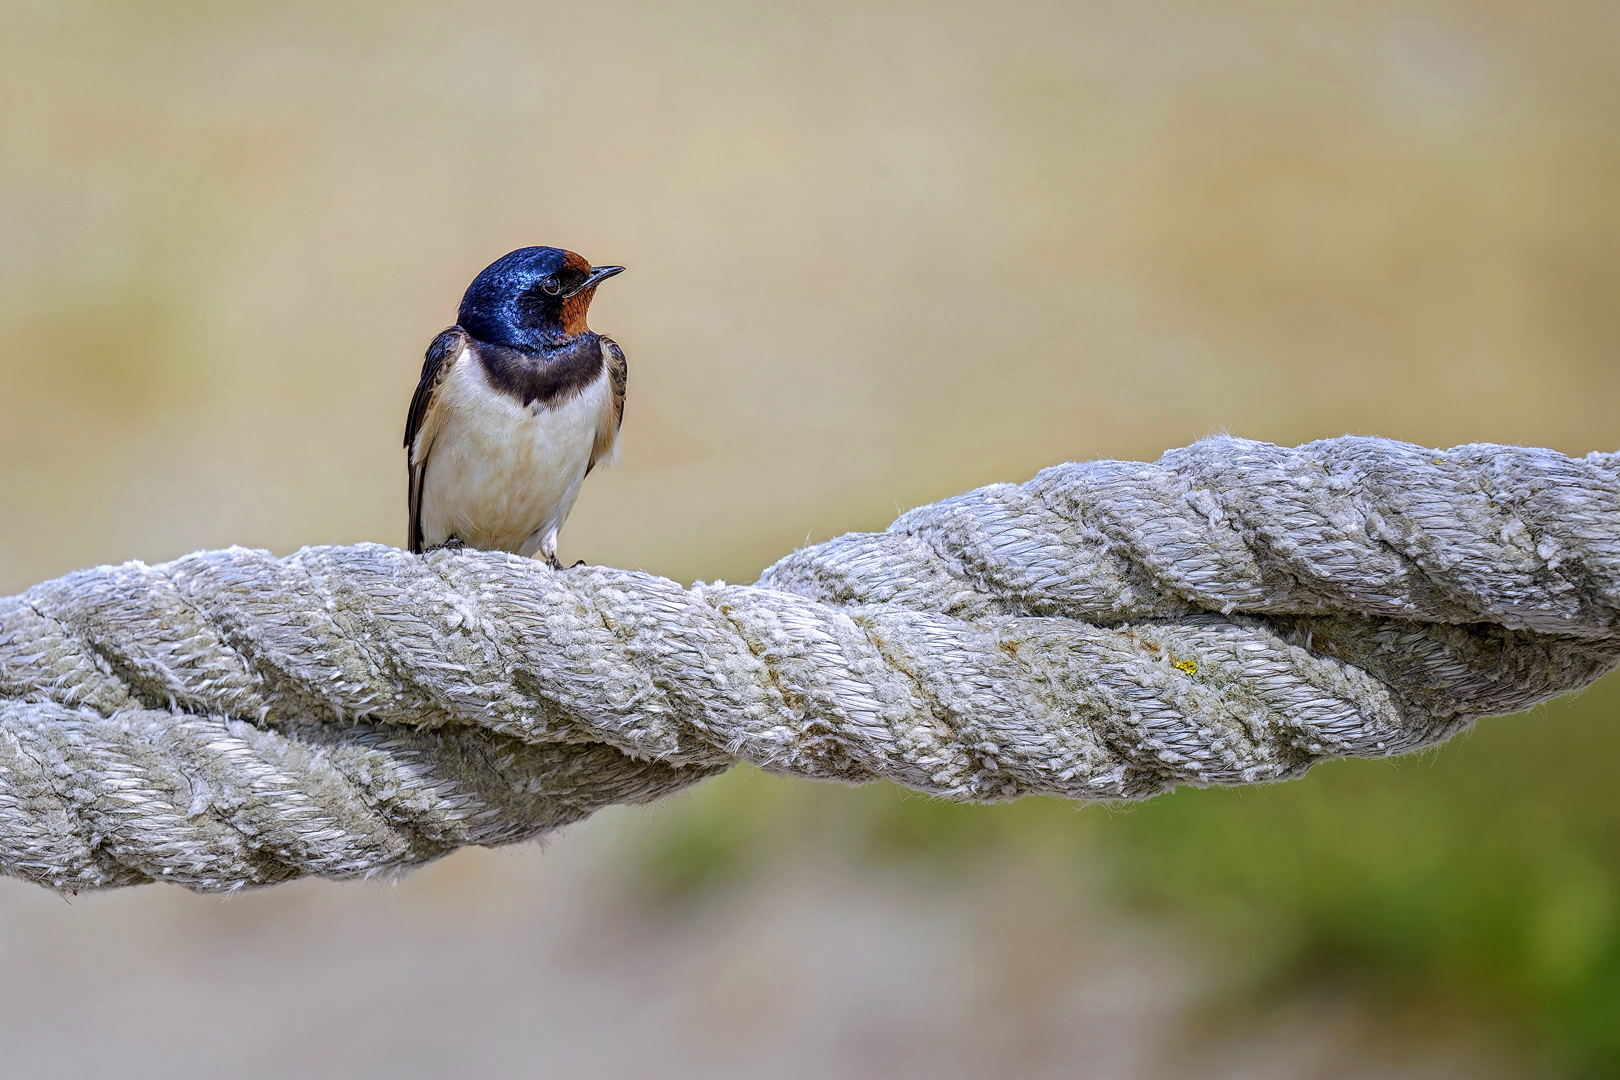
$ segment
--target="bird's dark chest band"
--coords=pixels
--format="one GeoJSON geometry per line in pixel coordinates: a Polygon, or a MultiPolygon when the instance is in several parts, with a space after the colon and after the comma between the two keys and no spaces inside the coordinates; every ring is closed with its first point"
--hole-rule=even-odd
{"type": "Polygon", "coordinates": [[[530,349],[480,342],[475,343],[474,352],[493,388],[526,406],[539,405],[549,408],[559,405],[582,392],[601,377],[604,362],[600,343],[596,334],[588,333],[558,347],[530,349]]]}

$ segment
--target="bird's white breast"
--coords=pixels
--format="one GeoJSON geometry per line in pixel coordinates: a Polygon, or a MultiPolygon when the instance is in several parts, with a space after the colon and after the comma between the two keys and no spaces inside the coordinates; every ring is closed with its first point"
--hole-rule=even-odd
{"type": "Polygon", "coordinates": [[[426,463],[421,509],[423,537],[427,545],[443,544],[453,534],[472,547],[533,553],[567,518],[589,465],[595,433],[604,409],[612,408],[606,370],[584,390],[552,404],[526,406],[490,385],[481,362],[465,354],[446,377],[438,408],[445,410],[426,463]]]}

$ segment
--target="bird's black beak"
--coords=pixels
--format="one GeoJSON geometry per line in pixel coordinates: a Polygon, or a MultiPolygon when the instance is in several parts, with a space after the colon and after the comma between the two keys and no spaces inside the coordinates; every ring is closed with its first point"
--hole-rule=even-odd
{"type": "Polygon", "coordinates": [[[560,295],[566,298],[595,287],[602,281],[623,272],[625,267],[612,265],[592,267],[586,278],[575,288],[560,295]]]}

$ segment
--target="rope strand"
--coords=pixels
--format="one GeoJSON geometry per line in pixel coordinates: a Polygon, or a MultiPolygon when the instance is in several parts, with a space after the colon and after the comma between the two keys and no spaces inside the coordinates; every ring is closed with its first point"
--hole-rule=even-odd
{"type": "Polygon", "coordinates": [[[1044,792],[1079,799],[1139,799],[1182,784],[1262,783],[1296,776],[1326,757],[1404,753],[1450,737],[1481,715],[1514,711],[1588,684],[1620,661],[1620,463],[1613,454],[1573,459],[1545,450],[1474,445],[1440,453],[1384,440],[1346,438],[1290,449],[1223,437],[1171,452],[1156,464],[1101,462],[1055,466],[1023,486],[997,485],[907,513],[884,533],[851,535],[789,555],[752,586],[682,585],[653,575],[599,567],[557,572],[536,561],[472,550],[417,556],[379,545],[307,549],[285,558],[239,548],[78,572],[0,602],[0,870],[68,891],[166,879],[198,890],[227,890],[305,875],[362,876],[420,863],[460,846],[523,840],[617,802],[648,802],[744,760],[785,775],[854,782],[885,778],[940,797],[985,801],[1044,792]]]}

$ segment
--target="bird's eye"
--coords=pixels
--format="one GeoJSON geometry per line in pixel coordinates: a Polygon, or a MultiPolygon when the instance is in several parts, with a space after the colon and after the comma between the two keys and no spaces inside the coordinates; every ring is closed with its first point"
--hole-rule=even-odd
{"type": "Polygon", "coordinates": [[[549,295],[556,296],[561,292],[562,286],[556,277],[546,277],[540,284],[541,289],[549,295]]]}

